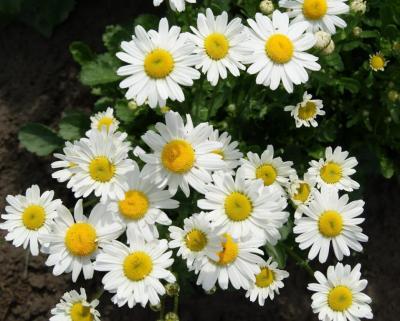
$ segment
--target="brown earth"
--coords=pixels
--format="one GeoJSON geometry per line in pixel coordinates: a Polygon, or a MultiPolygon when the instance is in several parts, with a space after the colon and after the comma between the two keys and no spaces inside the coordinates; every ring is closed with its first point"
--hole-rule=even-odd
{"type": "MultiPolygon", "coordinates": [[[[20,127],[28,122],[36,121],[52,126],[56,124],[63,110],[70,108],[90,110],[94,100],[87,89],[77,81],[78,68],[68,53],[68,45],[75,40],[82,40],[98,50],[102,50],[101,35],[106,25],[129,21],[139,12],[145,12],[151,10],[151,1],[114,0],[96,2],[96,5],[81,1],[67,21],[55,30],[54,35],[49,39],[44,38],[32,30],[20,25],[12,25],[1,31],[0,38],[0,197],[0,208],[4,208],[5,195],[20,193],[35,182],[45,189],[55,189],[59,196],[69,197],[63,186],[50,179],[49,159],[38,158],[18,146],[17,134],[20,127]]],[[[346,263],[362,261],[364,275],[370,282],[367,291],[374,301],[373,306],[376,321],[397,321],[400,314],[400,284],[398,280],[400,273],[400,256],[397,243],[399,235],[398,228],[400,221],[399,210],[400,204],[398,180],[386,181],[376,178],[370,180],[365,192],[367,222],[363,225],[370,238],[365,253],[356,258],[347,259],[346,263]]],[[[55,278],[44,264],[45,257],[41,256],[29,259],[28,277],[24,278],[25,252],[4,241],[4,232],[0,234],[0,321],[39,321],[48,320],[49,312],[65,291],[80,286],[72,284],[69,275],[55,278]]],[[[262,308],[245,300],[243,292],[218,292],[213,295],[207,295],[199,291],[189,295],[182,294],[180,316],[183,321],[210,321],[235,320],[306,321],[317,320],[310,309],[310,297],[305,285],[311,281],[307,274],[291,262],[288,267],[291,277],[278,299],[262,308]]],[[[118,309],[110,303],[108,294],[101,297],[102,320],[156,320],[158,316],[154,312],[140,308],[128,309],[118,309]]],[[[92,291],[100,280],[92,280],[86,287],[92,291]]]]}

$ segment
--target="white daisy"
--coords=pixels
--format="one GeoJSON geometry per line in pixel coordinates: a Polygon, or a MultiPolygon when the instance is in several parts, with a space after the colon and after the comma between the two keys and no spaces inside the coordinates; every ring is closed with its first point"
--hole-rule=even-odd
{"type": "Polygon", "coordinates": [[[226,79],[227,75],[227,69],[235,77],[240,75],[240,70],[244,70],[245,66],[241,63],[249,52],[248,48],[244,47],[244,42],[248,39],[248,35],[242,23],[240,18],[236,18],[228,23],[228,15],[225,11],[220,15],[215,17],[211,9],[207,7],[206,14],[200,13],[197,18],[197,29],[191,26],[193,34],[192,39],[196,46],[195,53],[201,57],[201,61],[196,66],[197,69],[201,69],[203,73],[207,75],[207,79],[213,86],[217,85],[219,78],[226,79]]]}
{"type": "Polygon", "coordinates": [[[39,233],[49,231],[53,219],[57,217],[56,209],[62,204],[60,199],[53,200],[54,195],[54,191],[46,191],[41,195],[38,185],[33,185],[27,189],[25,195],[19,195],[15,196],[9,195],[5,198],[8,204],[5,208],[6,214],[2,214],[0,217],[6,221],[0,224],[0,229],[8,230],[8,234],[4,237],[8,241],[12,241],[12,244],[17,247],[21,246],[25,249],[29,246],[31,254],[35,256],[39,254],[39,245],[40,241],[38,238],[39,233]]]}
{"type": "Polygon", "coordinates": [[[170,283],[175,282],[175,276],[168,270],[173,263],[172,255],[172,251],[168,251],[168,245],[166,240],[154,240],[146,244],[143,239],[139,237],[128,247],[117,241],[108,244],[104,247],[103,252],[98,255],[96,260],[95,267],[98,271],[108,272],[102,279],[105,290],[115,294],[111,300],[120,307],[126,304],[131,308],[138,303],[145,307],[148,302],[152,305],[157,305],[160,301],[159,296],[165,295],[165,289],[160,281],[164,280],[170,283]]]}
{"type": "Polygon", "coordinates": [[[296,208],[295,215],[295,220],[301,217],[305,207],[309,205],[312,200],[314,199],[313,195],[315,187],[315,182],[309,175],[305,174],[303,180],[299,179],[297,176],[291,177],[290,182],[288,189],[288,193],[291,200],[296,208]]]}
{"type": "Polygon", "coordinates": [[[118,128],[119,124],[119,122],[114,116],[114,112],[113,108],[109,107],[105,111],[96,113],[96,114],[90,117],[91,123],[91,128],[95,130],[101,131],[105,127],[107,131],[114,131],[118,128]]]}
{"type": "Polygon", "coordinates": [[[344,265],[341,263],[337,263],[336,266],[328,266],[326,278],[321,272],[317,271],[314,275],[318,283],[312,283],[308,285],[308,289],[315,292],[312,296],[312,308],[314,313],[318,314],[318,319],[322,321],[360,321],[361,318],[372,319],[373,314],[369,305],[372,301],[370,297],[362,292],[366,287],[369,281],[361,278],[360,270],[362,265],[358,264],[352,269],[350,265],[344,265]]]}
{"type": "Polygon", "coordinates": [[[342,147],[338,146],[332,152],[332,146],[325,149],[325,159],[321,159],[318,161],[313,160],[309,163],[311,167],[308,170],[308,174],[311,178],[316,180],[318,187],[327,186],[333,187],[339,190],[352,191],[360,187],[359,183],[358,183],[349,177],[357,171],[354,168],[358,163],[355,157],[351,157],[347,158],[349,154],[347,151],[342,151],[342,147]]]}
{"type": "Polygon", "coordinates": [[[251,180],[260,179],[263,181],[265,186],[278,190],[282,193],[284,193],[284,187],[287,187],[289,181],[289,177],[296,174],[295,170],[292,168],[293,162],[289,161],[284,161],[279,157],[274,157],[274,148],[272,145],[268,145],[266,150],[260,155],[251,152],[247,153],[247,159],[241,159],[242,166],[237,170],[243,172],[244,177],[251,180]]]}
{"type": "Polygon", "coordinates": [[[260,273],[257,274],[255,282],[252,282],[250,287],[246,293],[246,297],[248,297],[251,302],[255,302],[258,297],[258,302],[260,306],[264,306],[265,300],[269,298],[273,301],[275,294],[279,294],[279,289],[284,287],[283,279],[289,277],[289,273],[287,271],[278,269],[278,264],[272,261],[272,258],[269,258],[266,264],[262,265],[260,273]]]}
{"type": "Polygon", "coordinates": [[[236,141],[231,141],[231,136],[227,132],[223,132],[220,136],[218,131],[216,128],[211,134],[209,138],[210,141],[216,141],[222,144],[222,148],[212,151],[221,156],[225,164],[225,168],[224,171],[234,173],[233,169],[235,169],[239,166],[240,162],[239,160],[243,157],[243,155],[238,148],[239,143],[236,141]]]}
{"type": "Polygon", "coordinates": [[[319,253],[319,261],[322,263],[326,262],[330,249],[332,243],[333,250],[337,259],[342,260],[344,256],[350,256],[350,248],[358,252],[362,251],[362,246],[360,242],[364,242],[368,241],[368,237],[362,233],[362,228],[358,226],[366,219],[359,217],[363,212],[364,201],[360,200],[349,202],[349,198],[347,194],[340,197],[335,189],[331,188],[323,188],[321,192],[315,190],[314,195],[314,200],[303,211],[304,216],[295,221],[295,225],[293,232],[300,235],[295,239],[299,244],[300,249],[305,249],[310,248],[308,256],[310,260],[314,259],[319,253]]]}
{"type": "Polygon", "coordinates": [[[282,13],[277,10],[273,12],[272,19],[259,13],[256,14],[255,19],[248,19],[248,23],[251,28],[250,40],[245,45],[253,51],[245,62],[252,65],[246,71],[251,74],[257,74],[256,83],[269,86],[271,90],[276,90],[281,82],[288,93],[293,93],[293,84],[297,85],[307,82],[309,77],[306,69],[315,71],[320,70],[320,65],[316,62],[319,58],[303,51],[313,48],[316,40],[312,33],[304,33],[308,26],[308,22],[302,22],[289,24],[289,18],[286,13],[282,13]]]}
{"type": "Polygon", "coordinates": [[[347,0],[280,0],[279,5],[280,7],[289,9],[288,13],[290,18],[294,17],[293,23],[305,21],[308,22],[310,31],[314,32],[321,30],[334,34],[336,33],[336,27],[343,28],[347,26],[346,22],[337,15],[349,13],[349,6],[346,4],[347,0]]]}
{"type": "Polygon", "coordinates": [[[74,210],[74,216],[72,216],[69,210],[64,206],[59,206],[57,210],[58,215],[51,227],[51,231],[45,232],[40,234],[40,240],[47,245],[42,248],[43,252],[50,254],[45,264],[48,266],[54,266],[53,270],[53,274],[57,276],[63,273],[68,273],[72,271],[72,281],[75,282],[82,270],[85,279],[92,279],[94,270],[92,261],[101,250],[100,249],[108,242],[119,237],[123,232],[123,227],[117,221],[106,225],[101,222],[102,218],[107,212],[105,205],[98,203],[92,210],[88,218],[83,214],[82,199],[77,201],[74,210]]]}
{"type": "Polygon", "coordinates": [[[275,245],[280,238],[280,234],[278,230],[287,220],[289,213],[284,211],[287,205],[286,199],[279,192],[264,187],[261,180],[245,180],[241,172],[237,172],[235,179],[229,173],[218,172],[213,175],[213,183],[206,186],[205,199],[198,200],[198,207],[204,210],[210,210],[209,217],[212,222],[212,226],[216,228],[219,233],[228,233],[235,237],[245,237],[251,235],[275,245]]]}
{"type": "Polygon", "coordinates": [[[56,179],[60,183],[68,181],[77,171],[77,165],[71,161],[71,157],[78,155],[77,153],[78,149],[76,142],[72,143],[66,140],[63,150],[63,154],[59,153],[55,153],[54,156],[55,158],[59,159],[51,164],[51,167],[57,170],[51,176],[56,179]]]}
{"type": "MultiPolygon", "coordinates": [[[[169,0],[169,4],[172,10],[176,11],[181,12],[185,10],[185,2],[192,3],[196,3],[196,0],[169,0]]],[[[165,0],[153,0],[153,5],[155,6],[159,6],[165,0]]]]}
{"type": "Polygon", "coordinates": [[[201,214],[194,214],[190,217],[185,219],[183,229],[175,226],[169,227],[170,237],[172,239],[169,243],[169,247],[173,249],[175,248],[179,248],[177,255],[186,260],[187,265],[190,270],[195,269],[195,265],[196,261],[201,261],[208,258],[215,261],[219,259],[218,254],[222,249],[220,237],[216,233],[211,226],[210,222],[204,212],[199,213],[201,214]]]}
{"type": "Polygon", "coordinates": [[[171,111],[165,114],[165,123],[157,123],[155,127],[159,133],[149,130],[146,134],[142,136],[143,141],[152,149],[152,154],[139,153],[139,156],[146,164],[142,170],[142,174],[144,178],[149,178],[161,188],[167,185],[172,195],[174,196],[179,186],[187,197],[190,195],[190,191],[189,186],[200,192],[204,191],[204,185],[211,181],[210,171],[224,169],[225,165],[220,156],[212,152],[222,148],[222,144],[208,139],[212,132],[212,127],[207,123],[201,123],[194,128],[190,115],[186,115],[187,121],[186,126],[181,116],[176,112],[171,111]]]}
{"type": "Polygon", "coordinates": [[[323,109],[323,104],[322,100],[312,99],[312,95],[305,92],[303,96],[303,101],[299,103],[295,106],[287,106],[283,109],[290,112],[292,117],[294,118],[296,123],[296,127],[298,128],[302,126],[309,127],[311,126],[316,127],[318,126],[316,119],[318,115],[325,116],[325,112],[323,109]]]}
{"type": "Polygon", "coordinates": [[[83,197],[88,197],[92,192],[104,202],[109,198],[114,200],[118,197],[122,198],[127,187],[125,174],[133,168],[134,164],[132,160],[128,158],[128,153],[131,149],[129,142],[123,140],[128,136],[124,133],[119,133],[107,132],[104,127],[101,132],[92,130],[88,134],[88,138],[82,138],[76,143],[77,147],[75,154],[67,157],[74,165],[74,172],[69,181],[67,187],[72,189],[76,198],[83,197]]]}
{"type": "Polygon", "coordinates": [[[177,100],[181,103],[185,99],[181,86],[193,86],[193,79],[200,79],[200,73],[192,67],[199,62],[199,56],[193,55],[194,49],[194,45],[187,39],[188,35],[180,33],[180,28],[176,26],[169,27],[167,18],[160,19],[158,31],[152,30],[146,33],[142,26],[135,27],[135,34],[129,42],[124,41],[120,44],[123,51],[117,53],[117,57],[129,65],[121,67],[117,70],[119,76],[129,76],[120,83],[120,88],[129,88],[125,95],[128,100],[134,99],[138,105],[142,105],[147,101],[150,107],[154,108],[158,105],[165,106],[168,98],[174,101],[177,100]]]}
{"type": "Polygon", "coordinates": [[[84,288],[80,288],[80,293],[75,290],[70,291],[65,293],[59,303],[51,311],[52,316],[50,317],[49,321],[100,321],[100,313],[96,309],[99,303],[98,299],[95,299],[88,303],[86,292],[84,288]]]}
{"type": "Polygon", "coordinates": [[[217,281],[221,289],[226,290],[230,282],[235,289],[248,289],[251,282],[255,282],[257,273],[260,273],[260,267],[266,263],[262,258],[263,251],[257,248],[263,245],[263,241],[256,238],[246,239],[234,239],[228,234],[224,234],[223,239],[223,250],[218,253],[219,259],[216,261],[209,259],[203,261],[198,271],[199,275],[197,281],[197,285],[201,285],[204,290],[208,291],[213,288],[217,281]]]}
{"type": "Polygon", "coordinates": [[[114,201],[110,201],[108,208],[114,215],[117,220],[121,221],[126,228],[127,239],[128,243],[132,242],[135,238],[136,233],[142,235],[147,242],[159,236],[156,224],[171,225],[171,220],[162,209],[174,209],[179,207],[179,202],[175,200],[171,199],[171,194],[167,191],[159,188],[148,180],[140,177],[140,170],[136,163],[132,170],[126,174],[128,186],[122,198],[118,198],[114,201]]]}

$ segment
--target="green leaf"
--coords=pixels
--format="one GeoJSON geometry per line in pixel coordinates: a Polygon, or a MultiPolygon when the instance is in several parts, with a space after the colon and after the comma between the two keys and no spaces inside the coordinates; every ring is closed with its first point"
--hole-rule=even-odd
{"type": "Polygon", "coordinates": [[[125,40],[129,40],[131,37],[131,33],[126,29],[119,25],[109,25],[111,26],[107,26],[102,38],[104,44],[108,51],[112,52],[116,52],[120,50],[120,46],[121,42],[125,40]]]}
{"type": "Polygon", "coordinates": [[[281,269],[285,268],[287,256],[286,252],[283,246],[279,243],[274,246],[271,245],[267,243],[265,246],[265,249],[267,253],[278,265],[281,269]]]}
{"type": "Polygon", "coordinates": [[[105,53],[97,56],[95,60],[90,62],[83,65],[80,76],[80,80],[84,85],[93,86],[111,83],[116,82],[121,79],[116,73],[116,71],[120,64],[119,60],[113,55],[109,53],[105,53]]]}
{"type": "Polygon", "coordinates": [[[359,81],[357,79],[348,77],[343,77],[339,79],[339,83],[344,89],[349,91],[354,94],[358,93],[359,90],[361,85],[359,81]]]}
{"type": "Polygon", "coordinates": [[[50,154],[59,148],[63,146],[64,142],[61,138],[56,135],[50,128],[42,124],[38,123],[28,123],[20,129],[18,136],[20,142],[27,150],[40,156],[46,156],[50,154]]]}
{"type": "Polygon", "coordinates": [[[70,44],[69,49],[70,52],[74,60],[81,65],[83,65],[93,60],[95,57],[94,53],[92,51],[89,46],[84,43],[79,41],[75,41],[70,44]]]}
{"type": "Polygon", "coordinates": [[[143,15],[139,15],[134,21],[134,26],[138,26],[138,25],[142,26],[145,30],[153,29],[155,29],[158,27],[159,21],[159,17],[155,15],[149,14],[141,14],[143,15]]]}
{"type": "Polygon", "coordinates": [[[115,106],[116,114],[116,115],[118,119],[125,123],[132,123],[136,117],[138,113],[140,106],[135,109],[131,109],[128,105],[128,101],[124,100],[118,100],[115,106]]]}
{"type": "Polygon", "coordinates": [[[90,122],[89,117],[85,114],[81,112],[76,111],[72,111],[67,113],[60,122],[59,127],[59,134],[63,139],[68,140],[76,140],[84,136],[85,132],[90,128],[90,122]]]}

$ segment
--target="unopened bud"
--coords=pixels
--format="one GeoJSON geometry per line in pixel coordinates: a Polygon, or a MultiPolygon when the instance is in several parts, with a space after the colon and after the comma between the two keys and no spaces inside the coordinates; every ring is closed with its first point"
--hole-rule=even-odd
{"type": "Polygon", "coordinates": [[[393,102],[393,103],[397,101],[399,98],[399,94],[398,92],[394,90],[390,90],[388,93],[388,97],[389,101],[393,102]]]}
{"type": "Polygon", "coordinates": [[[323,31],[319,31],[314,34],[314,35],[316,39],[316,42],[314,46],[316,49],[320,49],[321,50],[326,48],[329,44],[331,40],[331,35],[328,33],[323,31]]]}
{"type": "Polygon", "coordinates": [[[161,309],[161,303],[157,303],[159,304],[151,305],[150,304],[150,309],[156,312],[160,311],[161,309]]]}
{"type": "Polygon", "coordinates": [[[170,313],[167,313],[165,317],[165,321],[179,321],[179,318],[177,314],[173,312],[168,312],[170,313]]]}
{"type": "Polygon", "coordinates": [[[262,1],[261,1],[259,6],[260,10],[264,15],[268,15],[272,13],[274,10],[274,5],[272,1],[270,0],[264,0],[262,1]]]}
{"type": "Polygon", "coordinates": [[[167,295],[172,297],[178,295],[180,290],[180,287],[178,283],[169,283],[165,285],[166,293],[167,295]]]}
{"type": "Polygon", "coordinates": [[[133,100],[132,100],[128,102],[128,107],[130,110],[134,110],[138,108],[138,107],[137,103],[133,100]]]}
{"type": "Polygon", "coordinates": [[[365,14],[366,10],[366,2],[362,0],[353,0],[350,5],[350,8],[352,12],[361,14],[365,14]]]}
{"type": "Polygon", "coordinates": [[[328,46],[323,49],[322,52],[323,54],[328,55],[332,53],[335,49],[335,45],[333,41],[334,40],[331,40],[328,45],[328,46]]]}
{"type": "Polygon", "coordinates": [[[213,287],[209,290],[207,290],[204,292],[208,295],[211,295],[215,293],[216,291],[216,287],[215,286],[213,287]]]}

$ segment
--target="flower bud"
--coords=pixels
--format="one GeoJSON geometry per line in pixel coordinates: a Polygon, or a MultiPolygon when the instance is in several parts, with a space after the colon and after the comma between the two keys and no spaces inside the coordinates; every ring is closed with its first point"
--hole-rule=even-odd
{"type": "Polygon", "coordinates": [[[150,309],[153,311],[157,312],[161,310],[161,303],[157,303],[159,304],[151,305],[150,304],[150,309]]]}
{"type": "Polygon", "coordinates": [[[393,102],[393,103],[397,101],[399,98],[399,93],[395,90],[390,90],[388,93],[388,97],[389,101],[393,102]]]}
{"type": "Polygon", "coordinates": [[[366,10],[366,2],[362,0],[353,0],[350,5],[350,8],[352,12],[356,13],[365,14],[366,10]]]}
{"type": "Polygon", "coordinates": [[[204,292],[208,295],[211,295],[215,293],[216,292],[216,288],[214,285],[214,287],[207,291],[204,292]]]}
{"type": "Polygon", "coordinates": [[[133,100],[132,100],[128,102],[128,107],[130,110],[134,110],[138,108],[138,107],[137,103],[133,100]]]}
{"type": "Polygon", "coordinates": [[[178,283],[169,283],[165,285],[166,293],[167,295],[172,297],[178,295],[180,290],[180,287],[178,283]]]}
{"type": "Polygon", "coordinates": [[[264,15],[268,15],[272,13],[274,10],[274,5],[272,1],[270,0],[264,0],[262,1],[261,1],[259,6],[260,10],[264,15]]]}
{"type": "Polygon", "coordinates": [[[319,31],[314,34],[314,35],[316,39],[316,44],[315,42],[314,48],[322,50],[328,46],[331,40],[331,35],[328,33],[323,31],[319,31]]]}
{"type": "Polygon", "coordinates": [[[333,41],[334,40],[331,40],[328,45],[328,46],[323,49],[322,52],[323,54],[328,55],[332,53],[335,49],[335,45],[333,41]]]}
{"type": "Polygon", "coordinates": [[[167,313],[165,317],[165,321],[179,321],[179,318],[177,314],[173,312],[168,312],[170,313],[167,313]]]}
{"type": "Polygon", "coordinates": [[[359,37],[361,34],[363,30],[359,27],[357,26],[353,28],[352,32],[355,37],[359,37]]]}

